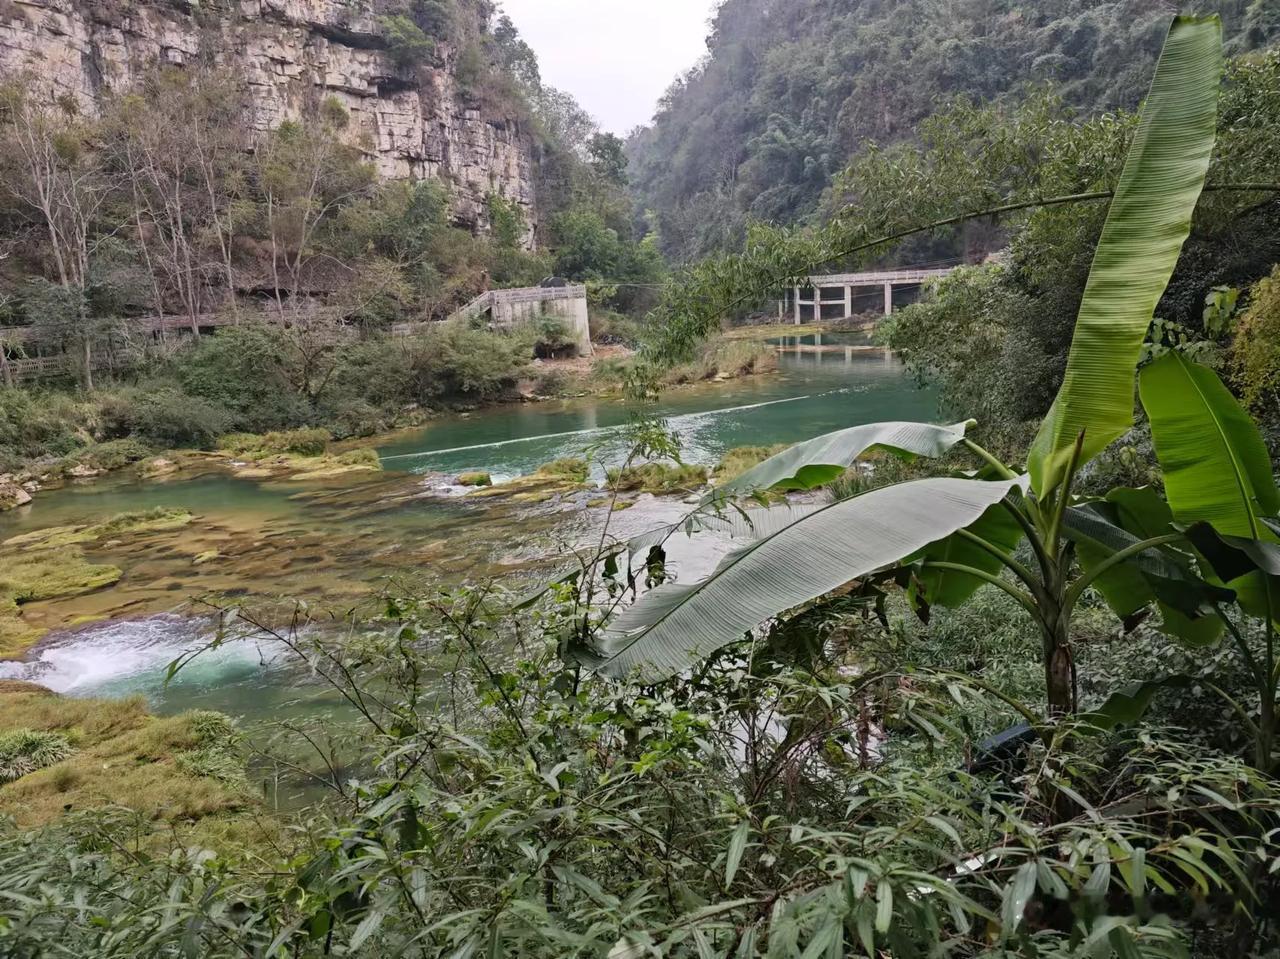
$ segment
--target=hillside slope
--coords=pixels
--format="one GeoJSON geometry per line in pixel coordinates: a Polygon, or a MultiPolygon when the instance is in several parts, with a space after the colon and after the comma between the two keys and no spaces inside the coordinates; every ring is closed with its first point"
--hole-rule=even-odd
{"type": "MultiPolygon", "coordinates": [[[[1146,90],[1173,5],[1165,0],[1057,0],[1052,4],[1018,0],[725,0],[714,18],[706,61],[674,84],[661,103],[653,124],[634,133],[629,144],[634,182],[647,208],[655,213],[666,253],[683,261],[735,244],[748,218],[790,223],[814,212],[832,175],[869,139],[884,144],[910,138],[916,124],[950,98],[963,95],[982,100],[1011,96],[1033,84],[1047,84],[1085,112],[1135,105],[1146,90]]],[[[1280,33],[1280,22],[1270,0],[1223,0],[1177,5],[1221,13],[1231,49],[1239,51],[1261,46],[1280,33]]]]}

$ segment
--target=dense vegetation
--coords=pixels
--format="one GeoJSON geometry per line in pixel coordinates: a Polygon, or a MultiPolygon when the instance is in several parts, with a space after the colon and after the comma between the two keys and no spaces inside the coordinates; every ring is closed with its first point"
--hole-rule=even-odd
{"type": "MultiPolygon", "coordinates": [[[[916,138],[918,123],[958,96],[982,103],[1019,99],[1031,85],[1047,85],[1071,107],[1091,113],[1135,106],[1145,91],[1162,38],[1170,5],[1150,0],[1077,0],[1034,4],[1020,0],[803,0],[726,0],[715,13],[707,58],[669,89],[651,126],[636,131],[629,144],[638,191],[647,210],[653,211],[665,253],[683,263],[739,245],[751,220],[788,224],[831,210],[825,194],[833,178],[869,140],[885,147],[916,138]]],[[[1228,0],[1202,6],[1222,15],[1233,51],[1264,47],[1280,28],[1266,0],[1228,0]]]]}
{"type": "MultiPolygon", "coordinates": [[[[1071,122],[1054,101],[951,110],[925,127],[922,144],[863,154],[840,180],[848,210],[820,230],[755,229],[744,251],[705,262],[668,285],[636,388],[651,388],[734,312],[793,276],[893,248],[881,239],[1010,208],[1008,255],[947,280],[888,330],[961,417],[981,412],[984,423],[857,425],[784,450],[740,450],[681,521],[627,541],[608,531],[535,592],[491,582],[414,599],[391,594],[380,617],[340,624],[301,609],[283,630],[241,608],[226,617],[336,691],[343,711],[308,722],[283,721],[253,768],[298,776],[324,789],[328,800],[248,834],[255,808],[229,754],[235,731],[204,713],[155,724],[116,706],[126,742],[24,689],[33,719],[0,743],[0,762],[40,819],[0,830],[0,946],[13,956],[84,955],[559,957],[1155,957],[1275,954],[1280,893],[1280,649],[1276,642],[1280,504],[1273,460],[1249,408],[1271,417],[1280,380],[1274,236],[1280,58],[1263,51],[1225,65],[1218,20],[1175,18],[1142,113],[1071,122]],[[79,796],[105,751],[145,770],[174,766],[180,812],[167,818],[153,805],[57,813],[58,795],[79,796]],[[670,578],[666,552],[674,537],[711,531],[737,542],[715,570],[697,581],[670,578]]],[[[678,440],[659,422],[637,422],[610,485],[691,490],[706,476],[676,463],[678,440]]],[[[547,464],[554,475],[587,476],[585,462],[547,464]]],[[[276,440],[287,448],[324,445],[305,432],[276,440]]]]}
{"type": "Polygon", "coordinates": [[[489,287],[532,285],[553,274],[588,283],[602,331],[627,340],[634,328],[615,311],[639,312],[664,268],[653,243],[634,230],[621,141],[602,133],[571,99],[540,83],[536,59],[506,19],[441,0],[421,0],[383,21],[396,66],[407,73],[437,65],[447,43],[468,97],[493,100],[521,120],[537,163],[538,230],[514,200],[491,193],[477,236],[454,223],[448,185],[442,181],[398,182],[379,179],[338,100],[326,98],[273,130],[254,130],[242,114],[243,80],[216,66],[158,67],[130,89],[105,94],[99,115],[87,116],[70,100],[41,101],[28,78],[12,78],[0,93],[0,227],[6,235],[0,278],[0,471],[36,455],[66,456],[92,443],[128,439],[147,446],[208,446],[219,434],[325,424],[338,436],[368,433],[410,420],[432,406],[471,405],[509,395],[538,351],[552,354],[566,339],[554,319],[509,336],[473,322],[426,327],[489,287]],[[10,363],[31,356],[63,362],[42,379],[17,382],[10,363]],[[170,322],[154,335],[137,318],[161,314],[170,322]]]}

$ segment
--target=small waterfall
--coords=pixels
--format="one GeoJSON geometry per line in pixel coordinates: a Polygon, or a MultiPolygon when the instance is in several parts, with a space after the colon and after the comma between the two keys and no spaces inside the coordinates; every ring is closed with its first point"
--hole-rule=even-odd
{"type": "MultiPolygon", "coordinates": [[[[24,680],[40,684],[56,692],[81,696],[119,696],[137,693],[152,694],[163,684],[165,672],[171,662],[208,644],[215,637],[215,619],[164,614],[139,619],[111,621],[56,635],[36,648],[34,658],[20,662],[0,662],[0,678],[24,680]]],[[[176,675],[173,685],[204,687],[215,686],[260,673],[280,656],[280,651],[249,641],[235,641],[201,654],[176,675]]]]}

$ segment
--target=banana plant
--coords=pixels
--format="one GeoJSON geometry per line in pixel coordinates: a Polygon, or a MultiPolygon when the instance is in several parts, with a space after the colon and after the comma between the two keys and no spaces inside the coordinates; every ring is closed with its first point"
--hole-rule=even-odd
{"type": "Polygon", "coordinates": [[[1143,374],[1143,396],[1170,484],[1168,504],[1150,491],[1122,491],[1090,503],[1072,492],[1081,467],[1133,426],[1136,373],[1144,339],[1187,237],[1214,147],[1222,58],[1221,26],[1217,17],[1175,17],[1102,232],[1078,318],[1062,387],[1029,452],[1025,472],[1001,461],[955,428],[932,443],[920,440],[938,427],[880,424],[821,437],[772,457],[701,506],[722,515],[732,497],[810,488],[828,481],[872,445],[930,457],[961,446],[977,459],[973,474],[903,483],[825,506],[742,509],[730,524],[746,541],[700,583],[659,585],[581,644],[577,657],[607,676],[655,681],[675,675],[719,648],[740,641],[761,625],[854,580],[896,568],[912,576],[912,595],[922,604],[958,606],[985,584],[1009,592],[1030,615],[1042,636],[1048,714],[1056,718],[1077,709],[1071,617],[1086,591],[1095,586],[1121,617],[1131,619],[1154,605],[1163,628],[1193,643],[1214,642],[1231,625],[1220,610],[1239,595],[1258,610],[1271,600],[1269,572],[1254,571],[1229,579],[1190,543],[1187,523],[1203,522],[1224,535],[1266,540],[1264,519],[1276,513],[1276,493],[1239,418],[1224,412],[1223,388],[1211,390],[1212,373],[1171,354],[1143,374]],[[1201,411],[1220,439],[1213,462],[1202,462],[1177,409],[1190,380],[1210,397],[1201,411]],[[1227,504],[1227,476],[1235,478],[1237,499],[1227,504]],[[1229,461],[1239,469],[1222,475],[1219,465],[1229,461]]]}

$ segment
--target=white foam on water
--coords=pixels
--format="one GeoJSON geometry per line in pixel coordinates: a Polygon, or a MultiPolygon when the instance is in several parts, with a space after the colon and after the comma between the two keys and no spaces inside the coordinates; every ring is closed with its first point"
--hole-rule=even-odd
{"type": "MultiPolygon", "coordinates": [[[[411,453],[381,456],[383,463],[399,460],[428,458],[435,456],[503,447],[546,440],[561,439],[581,436],[620,432],[625,428],[620,425],[534,435],[480,444],[442,449],[434,449],[411,453]]],[[[684,414],[669,418],[668,422],[674,425],[686,422],[782,404],[798,402],[815,398],[814,395],[803,395],[695,413],[684,414]]],[[[845,390],[835,390],[828,393],[841,392],[845,390]]]]}
{"type": "MultiPolygon", "coordinates": [[[[0,678],[24,680],[40,684],[56,692],[81,696],[105,693],[153,692],[162,685],[168,665],[180,657],[205,647],[215,636],[214,620],[165,614],[138,619],[113,621],[90,626],[72,633],[56,636],[36,649],[34,658],[24,662],[0,662],[0,678]]],[[[239,640],[202,653],[182,669],[172,681],[176,684],[216,685],[260,671],[269,666],[280,653],[256,642],[239,640]]]]}

